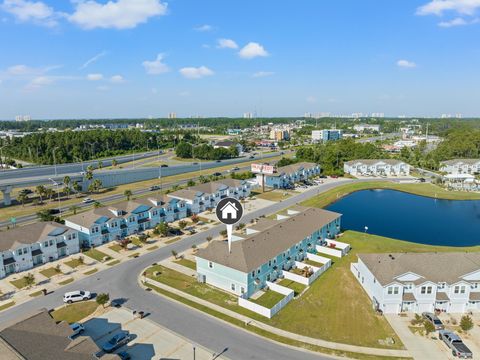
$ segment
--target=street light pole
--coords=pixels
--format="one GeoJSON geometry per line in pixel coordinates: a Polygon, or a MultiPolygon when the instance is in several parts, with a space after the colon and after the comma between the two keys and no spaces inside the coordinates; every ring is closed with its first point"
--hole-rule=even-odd
{"type": "Polygon", "coordinates": [[[62,216],[62,212],[60,204],[60,199],[59,184],[58,182],[53,180],[52,178],[49,178],[50,181],[52,181],[53,185],[57,187],[57,191],[58,207],[60,217],[62,216]]]}
{"type": "Polygon", "coordinates": [[[56,161],[55,150],[59,148],[58,146],[56,147],[52,150],[53,155],[54,165],[55,176],[57,176],[57,166],[56,161]]]}
{"type": "Polygon", "coordinates": [[[3,171],[5,171],[5,169],[3,161],[3,148],[7,146],[8,145],[4,145],[0,147],[0,165],[3,171]]]}

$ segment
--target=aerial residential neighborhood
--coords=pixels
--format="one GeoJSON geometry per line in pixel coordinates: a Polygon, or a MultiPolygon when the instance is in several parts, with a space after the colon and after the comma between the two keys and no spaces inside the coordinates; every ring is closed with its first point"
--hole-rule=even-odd
{"type": "Polygon", "coordinates": [[[480,115],[478,107],[480,12],[479,0],[346,1],[256,1],[76,0],[0,0],[0,189],[0,360],[319,360],[342,359],[371,360],[433,360],[480,359],[480,115]]]}

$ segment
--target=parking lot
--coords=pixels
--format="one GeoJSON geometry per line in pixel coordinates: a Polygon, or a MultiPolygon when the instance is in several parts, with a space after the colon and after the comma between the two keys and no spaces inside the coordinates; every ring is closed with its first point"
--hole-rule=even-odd
{"type": "MultiPolygon", "coordinates": [[[[191,342],[145,318],[144,319],[136,318],[130,310],[123,308],[113,308],[102,315],[86,320],[83,324],[86,330],[82,335],[90,336],[100,348],[115,335],[121,332],[127,332],[131,335],[132,339],[129,343],[114,351],[115,353],[126,351],[130,354],[132,360],[155,360],[194,359],[194,346],[191,342]]],[[[195,359],[201,360],[222,359],[226,358],[219,356],[215,357],[214,352],[195,345],[195,359]]]]}

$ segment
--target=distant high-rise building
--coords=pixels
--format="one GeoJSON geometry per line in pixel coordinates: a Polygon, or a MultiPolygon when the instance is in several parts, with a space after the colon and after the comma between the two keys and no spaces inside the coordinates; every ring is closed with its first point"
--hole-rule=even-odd
{"type": "Polygon", "coordinates": [[[447,119],[452,117],[452,115],[450,114],[442,114],[441,117],[443,119],[447,119]]]}
{"type": "Polygon", "coordinates": [[[373,113],[372,112],[371,117],[378,118],[384,118],[385,114],[384,116],[384,113],[373,113]]]}
{"type": "Polygon", "coordinates": [[[175,119],[177,118],[177,114],[174,112],[170,112],[168,115],[168,119],[175,119]]]}
{"type": "Polygon", "coordinates": [[[308,112],[307,111],[304,115],[304,118],[312,118],[313,117],[312,113],[308,112]]]}
{"type": "Polygon", "coordinates": [[[243,118],[247,119],[251,119],[253,118],[253,114],[251,112],[247,112],[243,114],[243,118]]]}
{"type": "Polygon", "coordinates": [[[462,117],[464,116],[460,113],[457,113],[455,116],[455,118],[460,119],[464,118],[462,117]]]}
{"type": "Polygon", "coordinates": [[[15,118],[16,121],[19,122],[25,121],[29,121],[31,120],[31,116],[29,115],[17,115],[15,118]]]}

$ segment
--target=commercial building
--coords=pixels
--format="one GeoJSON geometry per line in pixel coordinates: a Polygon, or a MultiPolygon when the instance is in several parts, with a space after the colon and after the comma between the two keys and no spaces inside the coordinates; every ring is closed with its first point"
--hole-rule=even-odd
{"type": "Polygon", "coordinates": [[[270,136],[268,137],[272,140],[280,141],[289,140],[290,138],[290,131],[287,129],[277,129],[275,128],[270,131],[270,136]]]}
{"type": "Polygon", "coordinates": [[[353,129],[358,132],[379,132],[380,130],[380,125],[372,124],[356,124],[358,125],[354,125],[353,129]]]}
{"type": "MultiPolygon", "coordinates": [[[[66,322],[57,323],[45,308],[35,313],[0,331],[0,358],[6,360],[44,360],[48,359],[63,360],[89,360],[98,359],[97,354],[101,351],[90,337],[84,336],[78,336],[73,339],[71,338],[73,331],[66,322]]],[[[119,355],[111,354],[107,354],[101,358],[107,360],[120,359],[119,355]]]]}
{"type": "Polygon", "coordinates": [[[464,313],[468,311],[480,311],[480,253],[454,252],[450,253],[413,253],[371,254],[358,254],[358,263],[351,263],[351,270],[372,301],[374,308],[388,313],[410,312],[419,313],[426,311],[431,312],[438,310],[451,313],[464,313]]]}
{"type": "Polygon", "coordinates": [[[54,222],[40,222],[32,224],[18,227],[0,233],[0,279],[11,274],[31,269],[35,266],[43,264],[80,251],[80,244],[78,231],[54,222]]]}
{"type": "MultiPolygon", "coordinates": [[[[309,178],[319,175],[321,171],[320,167],[318,164],[306,162],[297,163],[277,168],[274,166],[267,166],[270,170],[266,172],[262,171],[256,175],[256,181],[258,185],[263,187],[263,185],[277,189],[284,189],[291,188],[296,183],[307,180],[309,178]]],[[[256,164],[252,164],[252,169],[254,172],[258,172],[254,166],[256,164]]],[[[265,166],[262,167],[265,171],[265,166]]]]}
{"type": "Polygon", "coordinates": [[[288,271],[295,267],[304,265],[301,261],[316,253],[316,247],[321,245],[326,239],[334,238],[340,231],[340,214],[317,208],[306,208],[298,207],[294,210],[288,211],[288,215],[282,216],[276,221],[268,219],[263,220],[249,230],[244,238],[239,236],[237,241],[232,242],[230,253],[226,241],[212,241],[207,248],[199,250],[196,255],[197,275],[199,281],[209,284],[244,298],[248,298],[271,282],[284,277],[288,271]]]}
{"type": "Polygon", "coordinates": [[[205,183],[176,191],[169,194],[169,197],[183,201],[186,205],[188,214],[197,214],[215,207],[221,199],[228,197],[232,197],[236,199],[242,199],[249,196],[251,192],[251,184],[245,180],[223,179],[222,180],[205,183]]]}
{"type": "Polygon", "coordinates": [[[212,146],[215,148],[221,148],[230,149],[231,147],[235,147],[237,150],[239,155],[240,154],[243,152],[243,146],[239,143],[234,142],[229,140],[224,140],[226,141],[221,141],[217,142],[212,146]]]}
{"type": "Polygon", "coordinates": [[[334,141],[342,139],[343,135],[343,130],[339,129],[325,129],[321,130],[313,130],[311,135],[312,141],[312,142],[316,142],[323,141],[323,142],[330,141],[334,141]]]}
{"type": "Polygon", "coordinates": [[[474,175],[480,173],[480,159],[454,159],[450,160],[441,162],[440,171],[445,172],[449,174],[467,174],[474,175]]]}
{"type": "Polygon", "coordinates": [[[351,175],[356,176],[408,176],[410,173],[410,165],[402,161],[393,159],[361,159],[359,160],[353,160],[344,163],[344,172],[351,175]]]}
{"type": "Polygon", "coordinates": [[[90,246],[97,246],[114,240],[118,240],[130,235],[155,227],[159,222],[170,222],[187,217],[187,208],[184,201],[166,196],[159,196],[121,202],[115,205],[102,207],[65,218],[65,225],[78,231],[82,244],[90,246]]]}

